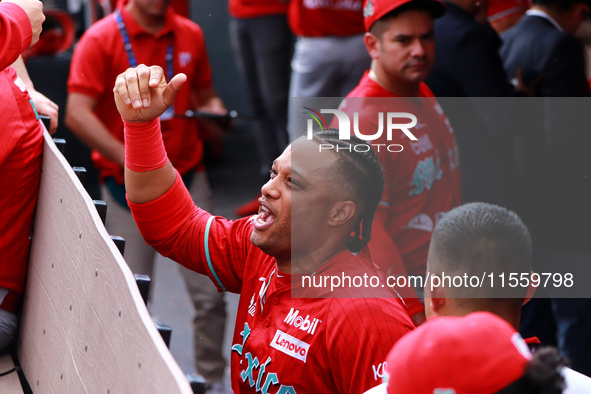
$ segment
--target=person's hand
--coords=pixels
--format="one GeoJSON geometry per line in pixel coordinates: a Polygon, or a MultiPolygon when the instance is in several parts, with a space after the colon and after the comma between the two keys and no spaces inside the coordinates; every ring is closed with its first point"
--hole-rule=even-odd
{"type": "Polygon", "coordinates": [[[222,115],[226,115],[228,112],[224,105],[222,101],[219,97],[216,96],[209,99],[208,102],[198,108],[199,112],[206,112],[214,114],[222,115]]]}
{"type": "Polygon", "coordinates": [[[39,39],[42,29],[42,25],[45,20],[45,17],[43,13],[43,3],[38,0],[2,0],[5,2],[9,2],[14,3],[20,6],[27,14],[29,18],[31,24],[32,30],[32,39],[31,46],[37,43],[39,39]]]}
{"type": "Polygon", "coordinates": [[[45,115],[50,118],[50,122],[49,133],[52,134],[56,131],[58,124],[58,116],[59,106],[52,101],[41,93],[35,90],[30,90],[29,94],[37,111],[38,115],[45,115]]]}
{"type": "Polygon", "coordinates": [[[160,116],[173,102],[176,94],[187,79],[186,75],[181,73],[174,76],[167,85],[163,70],[160,66],[150,66],[140,65],[137,67],[128,69],[117,77],[113,91],[116,105],[119,112],[124,120],[128,122],[148,122],[160,116]]]}

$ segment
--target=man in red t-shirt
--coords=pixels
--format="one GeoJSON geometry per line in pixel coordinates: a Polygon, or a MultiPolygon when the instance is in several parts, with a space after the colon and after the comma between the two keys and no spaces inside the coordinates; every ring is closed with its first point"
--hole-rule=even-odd
{"type": "Polygon", "coordinates": [[[157,118],[172,101],[186,79],[185,75],[178,75],[167,85],[161,68],[141,66],[127,71],[118,77],[114,91],[117,107],[125,120],[126,168],[125,179],[129,203],[137,223],[147,241],[162,253],[193,270],[207,275],[220,289],[240,293],[232,350],[232,386],[234,392],[293,393],[360,393],[378,384],[383,374],[386,351],[403,335],[414,327],[401,301],[385,284],[365,247],[370,235],[360,229],[370,226],[383,189],[383,178],[379,159],[372,149],[351,150],[352,146],[365,145],[360,139],[340,140],[334,132],[319,133],[309,141],[303,137],[289,146],[273,164],[270,179],[262,188],[259,215],[234,221],[214,216],[194,205],[165,152],[157,118]],[[340,146],[340,153],[319,151],[320,143],[340,146]]]}
{"type": "MultiPolygon", "coordinates": [[[[181,174],[196,202],[211,208],[212,200],[203,163],[203,147],[196,119],[183,116],[187,110],[209,111],[222,114],[227,112],[212,86],[212,73],[201,28],[191,21],[175,13],[167,1],[143,0],[131,0],[121,3],[114,13],[97,22],[86,31],[74,51],[69,78],[66,124],[81,140],[92,148],[92,158],[100,173],[102,196],[108,206],[106,226],[110,233],[126,238],[125,259],[133,273],[152,275],[156,251],[145,243],[134,222],[125,199],[123,167],[124,163],[123,124],[114,104],[111,89],[117,75],[129,67],[139,64],[158,64],[166,70],[169,80],[173,73],[183,72],[190,80],[179,93],[178,100],[162,115],[162,131],[168,155],[181,174]]],[[[223,295],[200,276],[181,268],[181,273],[192,299],[196,316],[194,323],[195,357],[198,371],[211,384],[221,382],[226,364],[221,353],[222,339],[219,333],[223,333],[226,315],[223,295]]]]}
{"type": "MultiPolygon", "coordinates": [[[[379,112],[406,112],[416,116],[416,125],[409,130],[417,140],[412,140],[402,132],[392,133],[391,138],[385,133],[374,142],[374,149],[383,144],[378,154],[384,168],[385,180],[384,193],[374,221],[372,239],[369,246],[375,263],[391,275],[424,275],[430,238],[434,225],[442,214],[460,203],[460,188],[458,150],[450,123],[424,81],[433,65],[434,57],[433,19],[442,15],[445,9],[443,3],[437,0],[418,1],[414,0],[367,0],[364,7],[365,45],[372,59],[371,69],[364,75],[359,84],[342,103],[340,109],[351,116],[357,111],[359,115],[359,129],[366,133],[378,129],[379,112]]],[[[399,289],[416,324],[424,322],[424,308],[411,285],[399,289]]]]}

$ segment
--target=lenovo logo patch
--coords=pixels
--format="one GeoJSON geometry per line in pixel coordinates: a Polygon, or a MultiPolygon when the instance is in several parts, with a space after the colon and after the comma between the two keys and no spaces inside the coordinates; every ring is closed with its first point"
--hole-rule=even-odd
{"type": "Polygon", "coordinates": [[[270,345],[274,348],[290,356],[300,360],[302,360],[305,364],[310,345],[278,329],[270,345]]]}

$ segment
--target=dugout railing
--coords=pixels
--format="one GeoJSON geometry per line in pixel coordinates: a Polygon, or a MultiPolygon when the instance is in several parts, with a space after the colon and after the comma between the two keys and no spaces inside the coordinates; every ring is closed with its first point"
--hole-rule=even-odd
{"type": "MultiPolygon", "coordinates": [[[[132,274],[105,228],[93,202],[70,166],[46,131],[45,135],[41,184],[34,225],[31,252],[23,311],[16,350],[20,367],[33,393],[101,393],[105,394],[126,393],[192,393],[189,383],[172,356],[150,317],[132,274]]],[[[0,377],[0,393],[20,392],[16,373],[0,377]]]]}

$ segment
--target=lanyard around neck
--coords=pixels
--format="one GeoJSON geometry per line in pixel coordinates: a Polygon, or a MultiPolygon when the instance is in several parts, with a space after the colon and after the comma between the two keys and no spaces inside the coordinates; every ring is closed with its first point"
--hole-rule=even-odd
{"type": "MultiPolygon", "coordinates": [[[[130,41],[129,35],[119,9],[116,9],[115,12],[116,20],[118,27],[123,39],[124,47],[128,57],[129,62],[131,67],[135,68],[138,64],[130,41]]],[[[170,81],[173,76],[173,46],[171,43],[167,48],[165,59],[166,61],[166,70],[167,80],[170,81]]]]}

